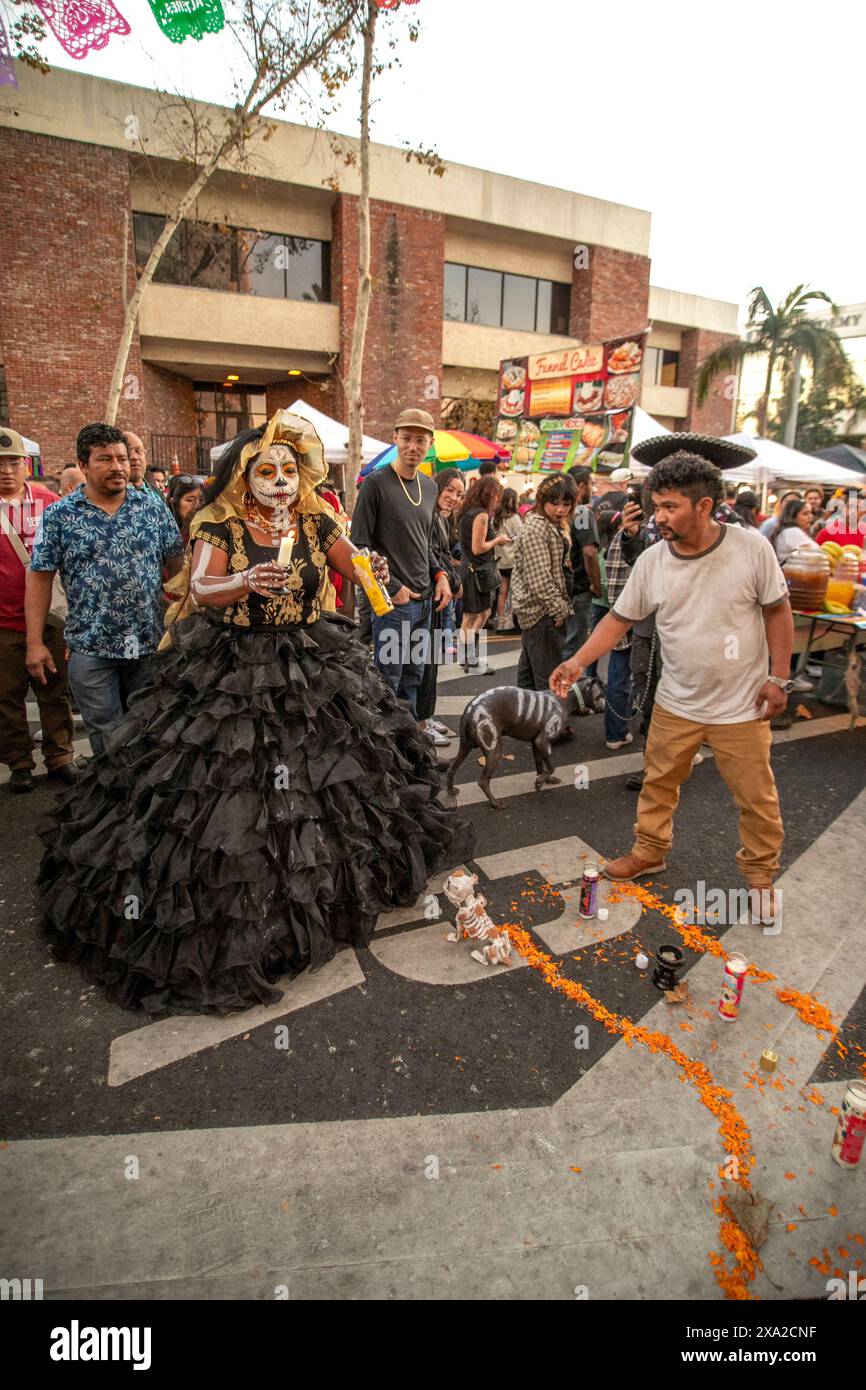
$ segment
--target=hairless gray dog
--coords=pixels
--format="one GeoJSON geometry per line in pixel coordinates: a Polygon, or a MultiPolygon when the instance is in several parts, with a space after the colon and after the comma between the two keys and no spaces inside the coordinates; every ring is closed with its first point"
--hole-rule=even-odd
{"type": "MultiPolygon", "coordinates": [[[[483,751],[485,762],[478,784],[494,808],[501,808],[490,791],[490,782],[501,760],[504,735],[532,743],[536,769],[535,789],[539,790],[546,784],[558,784],[551,756],[551,744],[564,729],[570,705],[549,691],[530,691],[514,686],[501,686],[489,690],[474,698],[464,710],[460,723],[460,748],[448,768],[447,790],[455,796],[454,775],[474,746],[483,751]]],[[[576,683],[575,694],[580,713],[603,713],[605,700],[604,686],[597,679],[585,677],[576,683]]]]}

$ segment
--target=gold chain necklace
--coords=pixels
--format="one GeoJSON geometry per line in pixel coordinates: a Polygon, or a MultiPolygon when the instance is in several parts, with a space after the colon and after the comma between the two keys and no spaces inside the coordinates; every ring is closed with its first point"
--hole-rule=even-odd
{"type": "Polygon", "coordinates": [[[420,476],[416,475],[418,486],[418,497],[417,501],[411,497],[400,474],[394,469],[396,475],[403,491],[410,504],[416,507],[420,506],[423,500],[422,487],[420,480],[420,476]]]}

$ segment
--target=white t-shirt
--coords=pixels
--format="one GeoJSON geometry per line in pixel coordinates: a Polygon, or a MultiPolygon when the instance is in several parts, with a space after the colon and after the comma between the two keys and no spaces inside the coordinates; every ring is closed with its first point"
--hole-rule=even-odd
{"type": "MultiPolygon", "coordinates": [[[[801,528],[797,526],[790,526],[775,535],[775,544],[774,549],[780,565],[784,565],[797,549],[820,549],[816,542],[801,528]]],[[[770,540],[772,545],[773,532],[771,532],[770,540]]]]}
{"type": "Polygon", "coordinates": [[[769,672],[769,654],[761,609],[788,598],[787,586],[771,544],[753,529],[722,524],[717,542],[699,557],[680,557],[668,542],[658,541],[640,555],[612,611],[620,619],[635,623],[655,613],[663,669],[655,698],[662,708],[691,721],[710,724],[740,723],[760,717],[754,701],[769,672]]]}

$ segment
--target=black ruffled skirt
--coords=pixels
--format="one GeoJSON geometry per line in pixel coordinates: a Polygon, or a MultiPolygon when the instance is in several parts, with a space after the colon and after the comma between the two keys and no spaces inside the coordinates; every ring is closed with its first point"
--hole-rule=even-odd
{"type": "Polygon", "coordinates": [[[76,788],[64,795],[42,837],[46,846],[38,883],[40,922],[58,960],[74,961],[120,1005],[153,1013],[227,1013],[281,999],[276,980],[325,963],[341,945],[366,945],[381,911],[414,902],[432,873],[464,862],[475,849],[472,828],[438,802],[439,778],[429,744],[374,668],[350,626],[326,618],[308,626],[243,631],[198,613],[174,627],[173,646],[156,659],[155,684],[134,697],[125,720],[106,736],[104,755],[89,764],[76,788]]]}

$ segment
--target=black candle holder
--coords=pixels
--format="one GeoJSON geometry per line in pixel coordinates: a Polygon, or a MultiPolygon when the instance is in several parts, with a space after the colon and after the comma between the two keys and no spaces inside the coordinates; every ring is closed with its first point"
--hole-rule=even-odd
{"type": "Polygon", "coordinates": [[[680,947],[670,944],[665,944],[660,947],[656,954],[656,964],[652,977],[652,984],[661,991],[666,991],[675,989],[678,983],[678,973],[684,963],[684,953],[680,947]]]}

